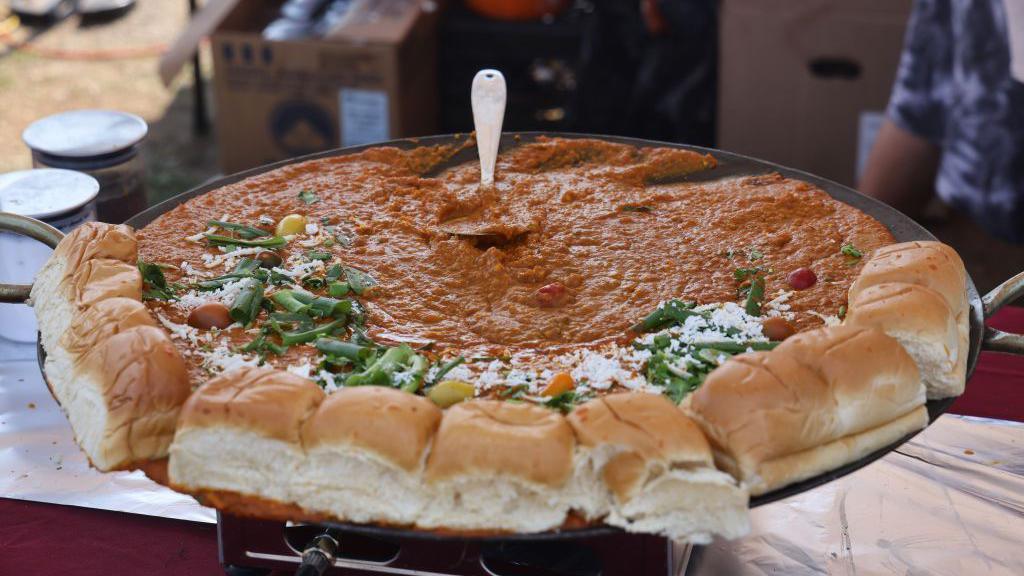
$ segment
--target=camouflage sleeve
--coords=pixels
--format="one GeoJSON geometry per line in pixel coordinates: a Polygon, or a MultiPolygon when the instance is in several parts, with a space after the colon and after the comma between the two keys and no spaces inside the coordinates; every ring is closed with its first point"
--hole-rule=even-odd
{"type": "Polygon", "coordinates": [[[944,141],[947,121],[949,94],[952,88],[953,34],[950,12],[950,0],[916,0],[906,31],[903,49],[887,112],[890,119],[905,130],[940,145],[944,141]]]}

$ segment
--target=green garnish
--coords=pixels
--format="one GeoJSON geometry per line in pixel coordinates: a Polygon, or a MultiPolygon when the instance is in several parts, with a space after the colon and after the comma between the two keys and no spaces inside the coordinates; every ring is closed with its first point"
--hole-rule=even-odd
{"type": "Polygon", "coordinates": [[[456,367],[464,363],[467,360],[462,356],[460,356],[447,362],[440,367],[431,382],[431,385],[434,385],[441,381],[443,377],[456,367]]]}
{"type": "Polygon", "coordinates": [[[168,283],[163,273],[163,268],[169,268],[169,266],[155,263],[149,263],[139,260],[137,265],[144,284],[143,300],[178,300],[177,293],[185,289],[185,286],[179,283],[168,283]]]}
{"type": "Polygon", "coordinates": [[[305,189],[299,192],[298,197],[301,201],[308,205],[315,203],[320,201],[320,199],[313,191],[308,189],[305,189]]]}
{"type": "Polygon", "coordinates": [[[368,274],[352,267],[345,267],[344,271],[347,283],[352,291],[357,295],[362,295],[367,289],[377,285],[376,281],[368,274]]]}
{"type": "Polygon", "coordinates": [[[286,331],[277,329],[283,344],[288,346],[298,344],[314,341],[323,336],[328,336],[333,334],[335,330],[344,328],[344,319],[340,318],[310,329],[301,329],[294,331],[286,331]]]}
{"type": "Polygon", "coordinates": [[[862,257],[863,253],[851,243],[849,243],[842,246],[841,251],[844,254],[852,258],[858,259],[862,257]]]}
{"type": "Polygon", "coordinates": [[[251,239],[272,236],[272,232],[265,230],[241,224],[217,220],[209,220],[208,225],[217,227],[234,232],[244,239],[251,239]]]}
{"type": "Polygon", "coordinates": [[[567,414],[572,411],[575,405],[589,398],[588,395],[578,393],[574,390],[570,390],[552,397],[542,403],[547,407],[558,410],[564,414],[567,414]]]}
{"type": "Polygon", "coordinates": [[[306,252],[305,257],[310,261],[318,260],[325,261],[329,261],[333,255],[331,253],[326,251],[318,250],[313,249],[306,252]]]}
{"type": "Polygon", "coordinates": [[[847,313],[847,309],[846,305],[842,305],[839,309],[837,315],[840,320],[845,319],[845,317],[847,313]]]}
{"type": "Polygon", "coordinates": [[[371,385],[396,387],[404,391],[412,393],[420,388],[428,366],[427,360],[422,356],[417,354],[406,343],[399,346],[390,348],[363,371],[351,374],[345,380],[345,386],[356,386],[371,385]]]}
{"type": "Polygon", "coordinates": [[[751,261],[756,261],[761,259],[765,256],[762,251],[756,247],[751,247],[748,252],[748,259],[751,261]]]}
{"type": "Polygon", "coordinates": [[[752,316],[761,316],[761,306],[764,298],[765,288],[765,282],[763,276],[754,276],[751,280],[745,303],[745,309],[746,313],[752,316]]]}
{"type": "Polygon", "coordinates": [[[238,263],[234,271],[228,274],[198,282],[196,285],[200,290],[214,290],[220,288],[226,284],[245,278],[252,277],[257,269],[259,269],[259,262],[253,259],[247,258],[243,258],[238,263]]]}
{"type": "Polygon", "coordinates": [[[755,267],[753,268],[738,268],[734,270],[733,274],[735,281],[742,282],[749,278],[763,274],[766,271],[760,267],[755,267]]]}
{"type": "Polygon", "coordinates": [[[329,293],[331,297],[340,298],[346,296],[350,291],[350,285],[346,282],[331,282],[328,286],[329,293]]]}
{"type": "Polygon", "coordinates": [[[309,305],[299,300],[295,297],[295,293],[291,290],[279,290],[271,296],[273,301],[286,310],[295,314],[305,314],[309,309],[309,305]]]}
{"type": "Polygon", "coordinates": [[[300,282],[303,286],[312,290],[319,290],[323,288],[327,284],[324,278],[320,277],[310,274],[302,278],[300,282]]]}
{"type": "Polygon", "coordinates": [[[630,327],[630,330],[637,333],[653,332],[674,324],[682,324],[689,316],[705,316],[704,314],[693,311],[695,304],[691,302],[685,302],[675,299],[673,299],[660,306],[646,317],[640,322],[630,327]]]}
{"type": "Polygon", "coordinates": [[[211,246],[235,246],[258,247],[275,248],[283,246],[288,242],[283,237],[275,236],[268,238],[256,240],[249,240],[214,234],[205,234],[205,236],[211,246]]]}
{"type": "Polygon", "coordinates": [[[326,355],[335,359],[344,359],[353,364],[359,366],[371,359],[375,353],[374,348],[340,340],[335,338],[322,337],[316,340],[315,345],[316,349],[326,355]]]}
{"type": "Polygon", "coordinates": [[[323,317],[333,317],[340,318],[346,316],[353,308],[353,304],[351,300],[339,300],[324,296],[319,296],[305,292],[296,290],[291,292],[292,297],[296,300],[308,306],[309,315],[323,317]]]}
{"type": "Polygon", "coordinates": [[[329,282],[333,282],[339,280],[344,272],[344,267],[339,264],[333,264],[327,271],[325,276],[325,280],[329,282]]]}
{"type": "Polygon", "coordinates": [[[502,390],[499,394],[499,397],[513,400],[517,400],[523,397],[528,390],[528,385],[524,384],[519,384],[502,390]]]}
{"type": "Polygon", "coordinates": [[[240,323],[244,326],[247,326],[253,322],[259,313],[264,296],[264,285],[259,281],[253,278],[242,280],[244,284],[231,305],[229,309],[229,314],[232,319],[240,323]]]}
{"type": "Polygon", "coordinates": [[[653,210],[651,207],[642,205],[625,205],[620,208],[620,211],[625,212],[640,212],[647,213],[653,210]]]}

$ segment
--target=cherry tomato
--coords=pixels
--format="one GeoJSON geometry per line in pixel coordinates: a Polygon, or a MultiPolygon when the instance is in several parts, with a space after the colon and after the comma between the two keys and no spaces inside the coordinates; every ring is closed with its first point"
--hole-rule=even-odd
{"type": "Polygon", "coordinates": [[[229,310],[224,304],[217,302],[208,302],[193,309],[190,313],[187,320],[188,325],[203,330],[208,330],[212,328],[223,329],[227,327],[233,323],[229,310]]]}
{"type": "Polygon", "coordinates": [[[550,307],[557,306],[564,297],[566,290],[565,286],[560,282],[556,282],[543,286],[537,290],[535,295],[538,303],[541,307],[550,307]]]}
{"type": "Polygon", "coordinates": [[[787,281],[794,290],[804,290],[813,286],[817,281],[817,276],[810,268],[802,267],[791,272],[787,277],[787,281]]]}
{"type": "Polygon", "coordinates": [[[762,320],[762,331],[765,337],[773,341],[782,341],[796,333],[795,327],[782,317],[773,317],[762,320]]]}

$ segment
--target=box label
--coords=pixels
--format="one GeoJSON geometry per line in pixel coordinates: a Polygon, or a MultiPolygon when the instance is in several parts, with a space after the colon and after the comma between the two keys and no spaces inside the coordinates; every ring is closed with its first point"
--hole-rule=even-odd
{"type": "Polygon", "coordinates": [[[339,115],[341,138],[341,146],[348,146],[365,144],[383,141],[389,139],[389,132],[388,94],[384,91],[348,88],[342,88],[339,93],[339,115]]]}

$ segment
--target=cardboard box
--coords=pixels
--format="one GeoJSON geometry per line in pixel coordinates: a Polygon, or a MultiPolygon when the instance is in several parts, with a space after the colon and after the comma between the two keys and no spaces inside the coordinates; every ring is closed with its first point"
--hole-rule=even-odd
{"type": "Polygon", "coordinates": [[[409,0],[371,0],[364,5],[387,5],[388,10],[371,15],[356,13],[348,25],[331,33],[329,38],[294,41],[266,41],[260,32],[278,13],[278,3],[255,0],[239,0],[211,35],[214,66],[215,115],[221,167],[226,174],[283,159],[337,147],[433,133],[436,125],[436,4],[409,0]]]}
{"type": "Polygon", "coordinates": [[[721,4],[718,127],[718,147],[804,170],[853,186],[862,113],[882,112],[887,104],[902,47],[903,35],[913,0],[724,0],[721,4]]]}

